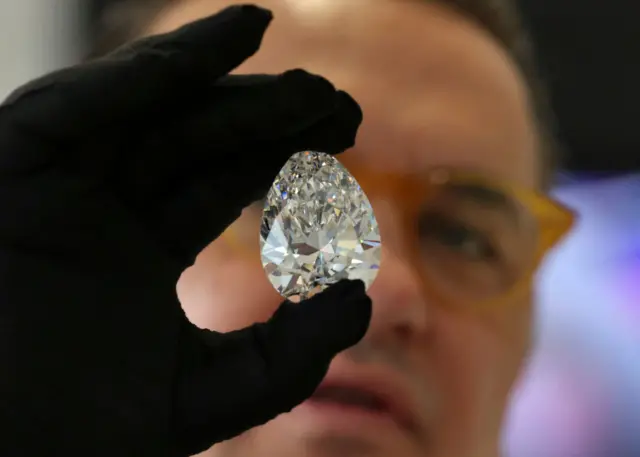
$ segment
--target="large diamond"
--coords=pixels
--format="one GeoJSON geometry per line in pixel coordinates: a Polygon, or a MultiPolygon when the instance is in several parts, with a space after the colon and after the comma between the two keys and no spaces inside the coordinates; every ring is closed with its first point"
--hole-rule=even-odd
{"type": "Polygon", "coordinates": [[[380,255],[380,238],[378,226],[369,201],[357,182],[335,158],[325,153],[306,151],[294,154],[279,172],[267,196],[260,231],[260,240],[262,264],[270,282],[281,295],[289,300],[296,301],[308,298],[329,285],[345,278],[363,280],[367,287],[371,285],[379,269],[380,255]]]}

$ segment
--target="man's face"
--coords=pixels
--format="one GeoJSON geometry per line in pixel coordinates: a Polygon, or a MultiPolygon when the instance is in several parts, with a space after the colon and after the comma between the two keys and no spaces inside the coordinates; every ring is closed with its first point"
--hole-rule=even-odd
{"type": "MultiPolygon", "coordinates": [[[[481,175],[532,188],[537,185],[536,139],[523,84],[507,55],[486,33],[458,15],[429,2],[361,1],[310,2],[262,1],[276,13],[261,52],[238,71],[268,73],[299,67],[322,75],[353,95],[363,108],[364,120],[355,147],[344,156],[354,168],[421,175],[438,166],[475,170],[481,175]]],[[[403,224],[412,224],[398,212],[403,203],[380,183],[369,196],[379,223],[384,245],[380,273],[369,291],[375,308],[371,328],[360,345],[337,356],[327,377],[342,385],[374,386],[391,391],[392,402],[405,405],[405,415],[401,421],[351,392],[331,401],[311,401],[238,438],[214,447],[210,455],[267,457],[376,456],[484,457],[498,454],[498,437],[507,397],[527,349],[530,331],[530,298],[528,293],[497,308],[479,311],[448,307],[426,292],[411,261],[403,224]]],[[[235,243],[216,240],[181,278],[179,293],[189,317],[199,325],[224,332],[267,319],[282,300],[264,276],[258,252],[259,208],[249,208],[233,227],[235,243]]],[[[230,2],[206,0],[180,1],[159,18],[150,32],[167,31],[193,19],[213,13],[230,2]]]]}

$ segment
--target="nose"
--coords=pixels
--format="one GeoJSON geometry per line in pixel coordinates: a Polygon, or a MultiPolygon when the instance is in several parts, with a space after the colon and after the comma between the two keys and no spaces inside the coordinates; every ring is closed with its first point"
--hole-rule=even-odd
{"type": "Polygon", "coordinates": [[[382,339],[405,343],[423,336],[429,331],[430,321],[430,310],[422,295],[418,276],[411,266],[410,262],[401,255],[383,247],[379,273],[369,290],[369,294],[373,302],[373,312],[371,324],[367,338],[372,339],[382,339]]]}

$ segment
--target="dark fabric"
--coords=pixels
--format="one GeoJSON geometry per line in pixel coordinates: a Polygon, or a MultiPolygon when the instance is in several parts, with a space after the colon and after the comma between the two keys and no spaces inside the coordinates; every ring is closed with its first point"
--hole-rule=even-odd
{"type": "Polygon", "coordinates": [[[352,145],[362,116],[357,103],[323,79],[298,70],[275,76],[227,76],[229,72],[257,50],[272,14],[256,7],[236,6],[167,35],[139,41],[101,60],[51,74],[20,88],[0,109],[0,390],[0,456],[187,456],[287,411],[309,396],[321,380],[333,355],[357,342],[366,332],[372,308],[361,281],[342,282],[298,306],[285,302],[271,320],[227,335],[196,328],[187,321],[176,298],[175,285],[179,276],[205,245],[218,236],[246,205],[265,193],[272,179],[291,153],[308,148],[336,154],[352,145]]]}

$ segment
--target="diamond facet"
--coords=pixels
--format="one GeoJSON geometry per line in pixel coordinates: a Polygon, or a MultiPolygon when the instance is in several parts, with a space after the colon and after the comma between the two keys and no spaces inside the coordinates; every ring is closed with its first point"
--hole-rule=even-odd
{"type": "Polygon", "coordinates": [[[268,194],[264,208],[260,231],[260,242],[262,263],[269,281],[282,296],[293,301],[303,300],[341,279],[362,279],[368,288],[377,275],[380,261],[380,238],[378,225],[369,200],[354,178],[334,157],[322,152],[304,151],[293,155],[283,167],[274,181],[268,194]]]}

